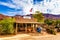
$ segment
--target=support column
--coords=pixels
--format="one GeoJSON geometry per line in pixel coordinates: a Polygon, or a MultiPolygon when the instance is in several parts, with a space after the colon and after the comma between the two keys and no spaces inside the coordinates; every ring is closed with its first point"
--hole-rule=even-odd
{"type": "Polygon", "coordinates": [[[25,32],[27,32],[27,24],[25,24],[25,32]]]}
{"type": "Polygon", "coordinates": [[[33,25],[33,33],[34,31],[34,23],[33,25]]]}
{"type": "Polygon", "coordinates": [[[37,27],[38,27],[37,23],[36,26],[37,27]]]}
{"type": "MultiPolygon", "coordinates": [[[[20,30],[21,27],[20,27],[21,24],[19,23],[19,30],[20,30]]],[[[19,31],[20,32],[20,31],[19,31]]]]}
{"type": "MultiPolygon", "coordinates": [[[[32,26],[33,27],[33,24],[31,24],[31,30],[33,30],[32,26]]],[[[32,31],[31,32],[32,32],[32,31]]]]}
{"type": "Polygon", "coordinates": [[[18,24],[16,22],[16,25],[15,34],[17,34],[17,30],[18,24]]]}

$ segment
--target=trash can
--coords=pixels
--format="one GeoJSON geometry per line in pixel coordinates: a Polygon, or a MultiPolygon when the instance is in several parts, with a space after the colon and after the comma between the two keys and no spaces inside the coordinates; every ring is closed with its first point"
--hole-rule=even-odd
{"type": "Polygon", "coordinates": [[[38,27],[37,30],[37,32],[41,33],[39,32],[41,32],[41,28],[38,27]]]}

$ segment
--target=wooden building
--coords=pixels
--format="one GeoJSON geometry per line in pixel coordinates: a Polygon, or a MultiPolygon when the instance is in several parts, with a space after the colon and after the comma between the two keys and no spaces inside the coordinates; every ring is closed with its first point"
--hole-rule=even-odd
{"type": "Polygon", "coordinates": [[[31,32],[35,32],[35,28],[39,26],[41,24],[38,22],[37,21],[35,18],[27,16],[22,16],[24,17],[20,16],[16,16],[14,17],[15,19],[15,24],[14,22],[15,26],[15,31],[16,35],[18,31],[21,32],[19,31],[29,32],[27,31],[31,32]]]}

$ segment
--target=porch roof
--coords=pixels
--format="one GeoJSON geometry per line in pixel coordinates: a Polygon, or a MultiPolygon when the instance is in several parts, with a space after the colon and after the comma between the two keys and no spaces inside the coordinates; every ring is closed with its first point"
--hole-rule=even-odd
{"type": "Polygon", "coordinates": [[[15,22],[18,23],[30,23],[41,24],[39,22],[15,22]]]}
{"type": "Polygon", "coordinates": [[[30,23],[41,24],[38,22],[37,21],[35,18],[28,19],[20,17],[21,18],[16,18],[15,22],[18,23],[30,23]]]}

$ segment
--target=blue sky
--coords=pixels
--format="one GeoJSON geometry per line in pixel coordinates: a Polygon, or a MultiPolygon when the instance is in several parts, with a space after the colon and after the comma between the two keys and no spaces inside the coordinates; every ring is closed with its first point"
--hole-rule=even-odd
{"type": "Polygon", "coordinates": [[[17,15],[15,14],[22,15],[31,14],[38,10],[39,11],[43,13],[48,13],[58,15],[56,14],[60,14],[60,0],[0,0],[0,14],[2,14],[12,16],[17,15]],[[33,8],[32,12],[28,11],[32,8],[33,8]],[[57,10],[58,10],[58,11],[57,12],[57,10]]]}

